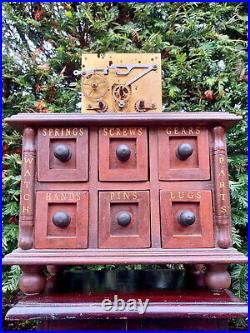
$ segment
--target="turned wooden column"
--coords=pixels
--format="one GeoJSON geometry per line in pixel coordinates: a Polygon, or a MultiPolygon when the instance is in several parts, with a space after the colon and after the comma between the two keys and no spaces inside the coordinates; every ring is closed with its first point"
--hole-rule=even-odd
{"type": "Polygon", "coordinates": [[[221,248],[227,248],[232,246],[231,224],[230,213],[230,203],[229,194],[228,179],[227,158],[225,138],[225,132],[224,127],[218,126],[213,128],[213,136],[214,142],[212,150],[213,164],[214,191],[214,216],[216,231],[216,245],[221,248]]]}
{"type": "Polygon", "coordinates": [[[30,249],[33,247],[34,239],[34,224],[35,198],[34,187],[36,163],[36,158],[35,139],[36,131],[32,128],[25,128],[23,132],[22,160],[22,171],[21,175],[22,179],[20,201],[19,233],[19,247],[24,250],[30,249]]]}
{"type": "Polygon", "coordinates": [[[44,273],[45,266],[35,265],[22,265],[20,267],[22,271],[23,272],[19,282],[19,287],[24,294],[29,295],[37,294],[41,293],[44,289],[46,285],[46,277],[44,273]]]}

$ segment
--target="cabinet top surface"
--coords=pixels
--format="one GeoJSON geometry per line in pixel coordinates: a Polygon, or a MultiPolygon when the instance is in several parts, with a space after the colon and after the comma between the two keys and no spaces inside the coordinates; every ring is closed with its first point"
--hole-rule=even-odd
{"type": "Polygon", "coordinates": [[[5,118],[5,122],[15,128],[19,129],[30,126],[33,127],[40,127],[47,126],[45,127],[64,126],[108,126],[112,125],[115,126],[131,126],[135,125],[154,126],[176,125],[180,124],[185,125],[217,126],[219,125],[228,128],[239,122],[243,118],[230,113],[218,112],[163,112],[161,113],[148,113],[144,114],[136,113],[119,113],[99,114],[59,113],[42,114],[38,113],[20,113],[7,118],[5,118]]]}

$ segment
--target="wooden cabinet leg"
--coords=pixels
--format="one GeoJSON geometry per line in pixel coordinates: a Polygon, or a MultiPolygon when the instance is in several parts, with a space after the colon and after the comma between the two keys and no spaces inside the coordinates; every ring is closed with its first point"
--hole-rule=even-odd
{"type": "Polygon", "coordinates": [[[225,289],[229,288],[231,284],[231,279],[230,275],[227,270],[227,264],[207,264],[206,266],[207,270],[205,276],[205,286],[212,291],[217,292],[221,292],[225,289]]]}
{"type": "Polygon", "coordinates": [[[45,267],[44,266],[36,265],[22,265],[21,267],[20,265],[22,272],[23,272],[19,282],[19,287],[24,294],[28,295],[32,295],[41,293],[44,289],[46,285],[46,277],[43,271],[45,267]]]}

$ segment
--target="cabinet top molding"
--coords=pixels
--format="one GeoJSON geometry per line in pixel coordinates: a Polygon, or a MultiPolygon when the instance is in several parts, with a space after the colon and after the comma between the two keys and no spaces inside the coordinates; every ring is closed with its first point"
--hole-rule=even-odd
{"type": "Polygon", "coordinates": [[[140,125],[149,126],[170,126],[175,125],[190,126],[194,125],[199,126],[205,125],[208,126],[222,126],[226,128],[229,128],[240,121],[243,118],[230,113],[218,112],[164,112],[162,113],[149,113],[145,114],[131,113],[126,113],[90,114],[68,113],[51,113],[47,114],[35,113],[20,113],[7,118],[5,118],[5,122],[16,129],[21,129],[27,127],[42,127],[73,126],[128,126],[136,126],[140,125]]]}

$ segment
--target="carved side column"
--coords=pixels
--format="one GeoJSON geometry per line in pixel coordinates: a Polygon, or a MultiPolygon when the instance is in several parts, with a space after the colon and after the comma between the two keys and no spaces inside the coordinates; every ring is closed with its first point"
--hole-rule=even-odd
{"type": "Polygon", "coordinates": [[[214,218],[216,230],[216,242],[218,247],[223,248],[227,248],[232,246],[231,224],[230,213],[230,203],[229,194],[228,179],[227,158],[225,138],[225,131],[223,127],[219,126],[213,129],[213,133],[214,145],[212,149],[213,165],[214,191],[214,218]]]}
{"type": "Polygon", "coordinates": [[[34,129],[30,128],[25,128],[23,132],[22,172],[22,179],[21,190],[20,205],[19,228],[19,247],[24,250],[30,249],[33,247],[34,239],[34,213],[35,197],[34,188],[35,176],[36,160],[35,137],[36,133],[34,129]]]}

